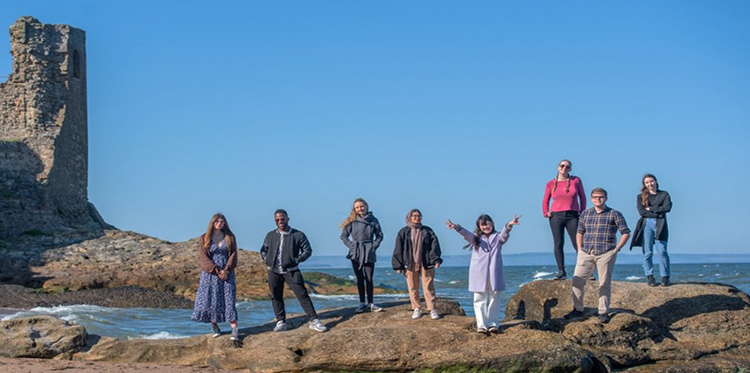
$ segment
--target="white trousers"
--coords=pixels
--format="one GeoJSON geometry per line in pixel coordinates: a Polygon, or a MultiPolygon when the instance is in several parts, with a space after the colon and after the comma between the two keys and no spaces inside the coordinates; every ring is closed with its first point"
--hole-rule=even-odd
{"type": "Polygon", "coordinates": [[[501,291],[493,291],[489,289],[484,292],[474,292],[474,298],[473,306],[477,323],[477,328],[487,329],[489,327],[498,327],[500,320],[501,303],[500,301],[501,291]]]}

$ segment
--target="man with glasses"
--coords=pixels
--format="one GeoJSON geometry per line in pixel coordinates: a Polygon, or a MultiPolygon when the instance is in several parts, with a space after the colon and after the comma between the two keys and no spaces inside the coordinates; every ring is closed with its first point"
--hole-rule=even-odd
{"type": "Polygon", "coordinates": [[[607,191],[601,188],[596,188],[591,191],[591,201],[595,207],[586,210],[580,215],[576,238],[578,248],[577,261],[574,275],[572,281],[572,294],[574,310],[564,316],[568,319],[583,316],[584,304],[584,291],[585,279],[589,277],[595,266],[599,274],[599,302],[598,306],[599,322],[604,323],[609,322],[610,318],[608,314],[611,294],[611,279],[617,253],[627,242],[630,235],[630,231],[622,214],[606,205],[607,197],[607,191]],[[616,234],[619,230],[621,236],[618,242],[616,239],[616,234]]]}
{"type": "Polygon", "coordinates": [[[274,331],[279,332],[287,330],[285,307],[283,295],[284,283],[288,284],[308,317],[310,329],[320,332],[324,332],[328,330],[319,320],[304,283],[304,280],[298,266],[302,262],[308,259],[312,253],[311,245],[304,233],[288,226],[289,218],[287,212],[281,208],[274,212],[274,220],[277,228],[268,233],[260,250],[261,255],[267,266],[268,272],[268,280],[272,303],[277,321],[274,331]]]}

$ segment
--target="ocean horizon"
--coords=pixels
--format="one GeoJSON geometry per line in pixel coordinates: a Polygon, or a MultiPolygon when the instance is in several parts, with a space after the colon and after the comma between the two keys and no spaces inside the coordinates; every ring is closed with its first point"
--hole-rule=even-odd
{"type": "MultiPolygon", "coordinates": [[[[750,263],[750,254],[740,253],[697,254],[687,253],[670,253],[670,264],[711,264],[734,263],[750,263]]],[[[552,252],[531,252],[527,253],[514,253],[502,254],[504,266],[545,266],[556,265],[555,259],[552,252]]],[[[313,254],[309,259],[299,266],[303,269],[351,268],[351,261],[345,258],[345,254],[339,255],[317,255],[313,254]]],[[[636,248],[632,251],[624,249],[617,255],[617,264],[642,264],[642,255],[640,249],[636,248]]],[[[468,266],[471,254],[467,251],[464,255],[443,255],[443,267],[459,267],[468,266]]],[[[382,254],[378,256],[377,268],[390,268],[390,256],[382,254]]],[[[574,252],[566,253],[565,258],[566,266],[574,264],[576,260],[576,256],[574,252]]],[[[656,256],[653,263],[658,263],[656,256]]]]}

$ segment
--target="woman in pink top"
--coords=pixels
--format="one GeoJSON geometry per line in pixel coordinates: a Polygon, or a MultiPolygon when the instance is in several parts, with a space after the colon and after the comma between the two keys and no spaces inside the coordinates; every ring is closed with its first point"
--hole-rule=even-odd
{"type": "Polygon", "coordinates": [[[546,184],[542,208],[544,217],[548,218],[554,241],[554,252],[558,268],[558,273],[555,279],[563,279],[567,277],[564,265],[564,255],[563,251],[564,241],[564,230],[567,229],[573,248],[577,251],[575,238],[578,224],[578,214],[586,209],[586,198],[584,189],[581,179],[570,174],[573,163],[566,159],[559,161],[557,176],[546,184]],[[550,198],[553,202],[550,208],[550,198]]]}

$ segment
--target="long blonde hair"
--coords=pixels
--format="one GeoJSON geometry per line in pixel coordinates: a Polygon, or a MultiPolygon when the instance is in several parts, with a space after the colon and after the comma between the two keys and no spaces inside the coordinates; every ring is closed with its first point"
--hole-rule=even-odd
{"type": "Polygon", "coordinates": [[[362,198],[356,198],[353,203],[351,211],[349,215],[341,224],[341,229],[345,228],[347,226],[351,223],[356,220],[357,214],[356,209],[355,211],[355,206],[357,202],[362,202],[367,208],[369,212],[369,206],[366,201],[362,198]]]}
{"type": "Polygon", "coordinates": [[[234,244],[234,235],[229,227],[226,217],[222,213],[217,213],[212,216],[209,222],[208,228],[206,232],[202,237],[202,248],[205,250],[209,250],[211,243],[211,239],[213,235],[214,231],[214,223],[219,219],[224,219],[224,226],[221,230],[224,234],[227,248],[232,248],[234,244]]]}

